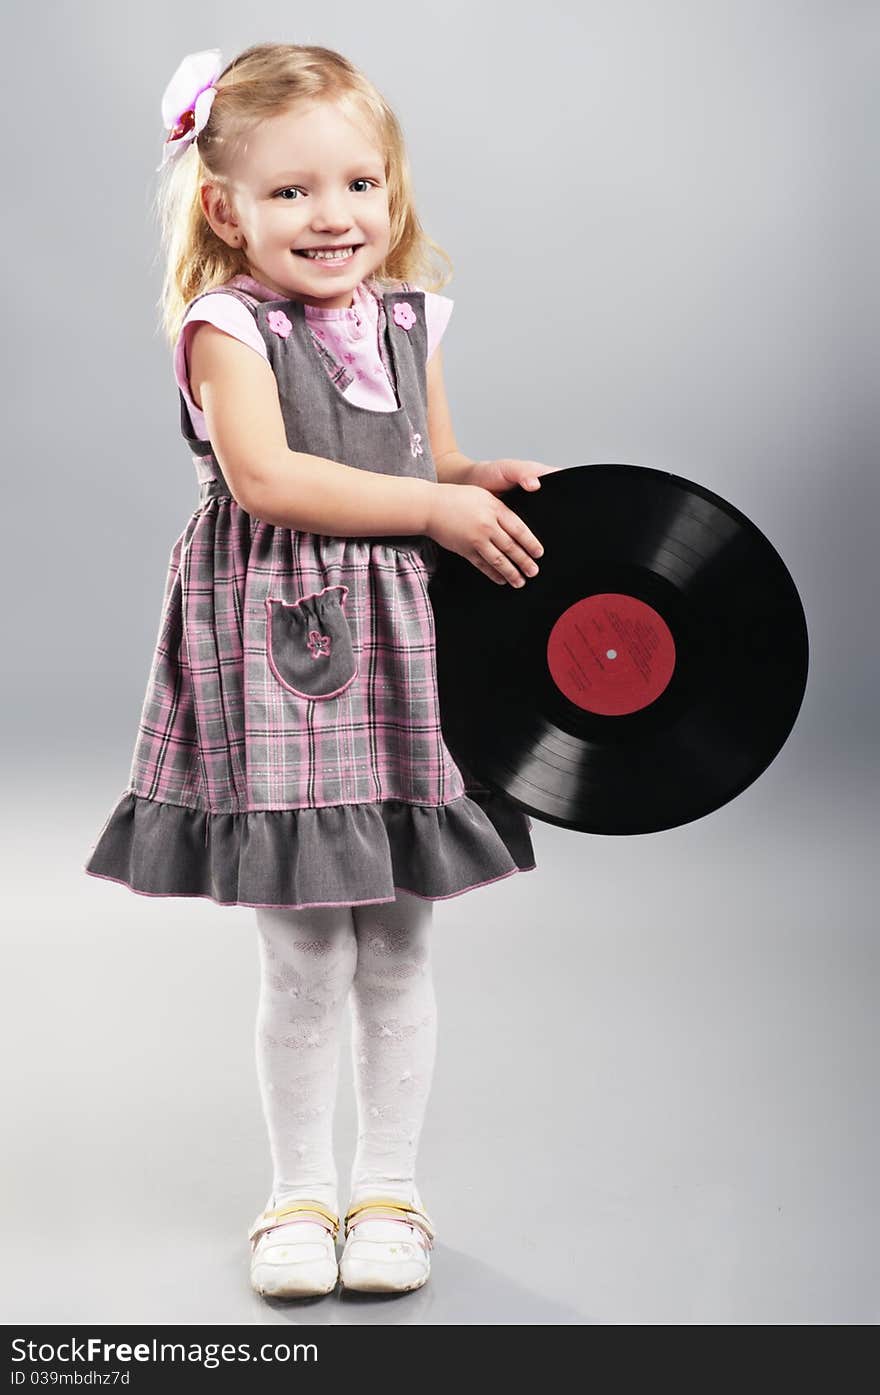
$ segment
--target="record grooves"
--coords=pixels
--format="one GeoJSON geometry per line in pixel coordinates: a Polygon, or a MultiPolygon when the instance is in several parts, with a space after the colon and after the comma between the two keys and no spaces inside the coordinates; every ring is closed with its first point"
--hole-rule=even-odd
{"type": "Polygon", "coordinates": [[[803,698],[808,668],[807,627],[798,592],[780,556],[756,525],[726,500],[688,479],[635,465],[579,466],[544,475],[536,493],[514,488],[500,496],[545,546],[539,573],[521,588],[499,586],[458,555],[442,549],[429,590],[435,617],[439,690],[444,737],[452,753],[482,782],[536,818],[581,831],[619,835],[660,831],[703,817],[741,793],[766,769],[788,738],[803,698]]]}

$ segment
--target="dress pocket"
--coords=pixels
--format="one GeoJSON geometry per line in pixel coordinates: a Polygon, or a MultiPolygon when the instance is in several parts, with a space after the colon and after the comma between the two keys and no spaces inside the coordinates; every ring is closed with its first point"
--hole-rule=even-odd
{"type": "Polygon", "coordinates": [[[300,597],[292,603],[272,596],[266,597],[267,617],[267,658],[273,674],[284,687],[297,696],[310,699],[324,699],[338,696],[353,682],[358,672],[349,625],[342,607],[349,588],[340,583],[300,597]]]}

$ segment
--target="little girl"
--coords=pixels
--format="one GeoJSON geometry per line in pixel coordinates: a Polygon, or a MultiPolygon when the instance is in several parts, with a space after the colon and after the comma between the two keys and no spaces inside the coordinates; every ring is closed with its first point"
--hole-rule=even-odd
{"type": "Polygon", "coordinates": [[[352,1289],[394,1291],[417,1288],[428,1278],[434,1230],[415,1182],[415,1161],[435,1060],[436,1015],[431,963],[432,903],[535,867],[527,815],[458,766],[442,740],[429,583],[441,546],[456,552],[497,584],[523,585],[536,571],[541,543],[497,495],[517,484],[536,489],[545,465],[513,460],[474,462],[458,452],[445,396],[439,346],[453,302],[416,284],[431,277],[428,239],[413,207],[406,154],[398,121],[374,86],[340,54],[321,47],[261,43],[222,68],[217,49],[188,55],[167,87],[161,108],[166,128],[160,205],[167,262],[163,305],[180,397],[181,428],[197,469],[200,503],[172,548],[160,623],[128,785],[102,829],[84,870],[148,895],[200,897],[255,908],[261,978],[256,1034],[257,1066],[274,1170],[272,1193],[249,1233],[252,1286],[262,1294],[293,1296],[330,1292],[338,1279],[352,1289]],[[359,1130],[339,1267],[334,1243],[340,1226],[332,1132],[341,1011],[350,1000],[359,1130]]]}

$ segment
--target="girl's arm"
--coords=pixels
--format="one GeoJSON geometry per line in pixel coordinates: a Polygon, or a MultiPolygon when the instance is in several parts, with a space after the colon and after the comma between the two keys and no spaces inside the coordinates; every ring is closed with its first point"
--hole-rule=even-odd
{"type": "Polygon", "coordinates": [[[234,498],[247,513],[270,524],[328,535],[425,534],[436,488],[432,480],[388,476],[289,449],[275,379],[268,362],[246,345],[208,322],[199,322],[190,341],[189,374],[193,400],[204,414],[209,440],[234,498]]]}
{"type": "Polygon", "coordinates": [[[432,454],[437,472],[438,482],[463,484],[472,482],[470,476],[475,462],[460,452],[457,446],[444,384],[441,346],[438,345],[427,364],[426,371],[428,406],[428,427],[432,454]]]}
{"type": "Polygon", "coordinates": [[[461,453],[457,447],[444,385],[440,347],[438,346],[427,363],[428,424],[432,452],[439,482],[476,485],[498,495],[518,485],[528,490],[540,489],[539,476],[557,468],[537,462],[510,459],[475,461],[461,453]]]}

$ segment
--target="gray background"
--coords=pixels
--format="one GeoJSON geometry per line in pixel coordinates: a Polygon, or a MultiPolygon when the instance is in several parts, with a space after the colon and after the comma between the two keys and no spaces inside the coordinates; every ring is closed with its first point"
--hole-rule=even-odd
{"type": "MultiPolygon", "coordinates": [[[[880,1316],[878,1234],[876,832],[878,350],[876,92],[880,37],[877,6],[848,0],[629,0],[565,5],[350,3],[310,10],[274,3],[89,4],[7,8],[4,253],[7,330],[6,570],[4,1047],[3,1316],[8,1321],[647,1323],[874,1323],[880,1316]],[[327,44],[359,62],[393,104],[405,128],[422,222],[455,259],[454,312],[445,342],[448,390],[460,447],[474,457],[524,456],[563,466],[613,460],[673,471],[715,490],[751,516],[779,550],[800,589],[812,639],[809,689],[791,738],[758,782],[713,816],[663,834],[614,839],[535,824],[538,871],[436,905],[439,1062],[420,1154],[420,1187],[440,1232],[429,1286],[400,1300],[268,1304],[248,1290],[246,1231],[271,1182],[252,1055],[258,966],[251,911],[188,900],[153,900],[86,876],[81,865],[126,781],[172,543],[198,502],[166,346],[155,326],[160,273],[152,202],[161,147],[160,93],[185,52],[217,45],[225,57],[263,38],[327,44]]],[[[346,1034],[336,1136],[343,1193],[356,1132],[346,1034]]]]}

